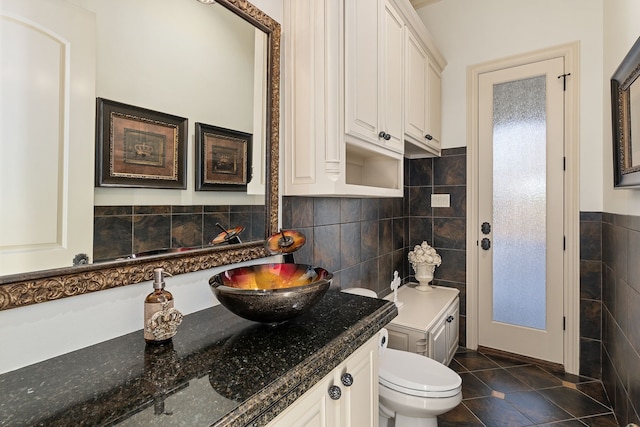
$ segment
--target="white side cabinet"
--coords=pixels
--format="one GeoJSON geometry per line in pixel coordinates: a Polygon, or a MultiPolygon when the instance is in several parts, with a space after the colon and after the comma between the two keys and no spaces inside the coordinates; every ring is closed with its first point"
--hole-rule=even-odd
{"type": "Polygon", "coordinates": [[[269,423],[269,427],[320,427],[339,426],[348,427],[369,426],[378,427],[378,336],[377,334],[366,343],[358,349],[344,361],[269,423]]]}
{"type": "MultiPolygon", "coordinates": [[[[432,358],[448,366],[458,347],[459,335],[459,291],[456,289],[436,286],[432,291],[426,292],[418,291],[410,284],[400,288],[398,292],[398,300],[404,304],[399,308],[399,314],[386,327],[389,333],[389,340],[388,347],[401,350],[413,352],[432,358]]],[[[392,294],[386,299],[393,300],[392,294]]]]}
{"type": "Polygon", "coordinates": [[[440,103],[439,83],[436,100],[428,93],[433,84],[428,78],[432,68],[438,76],[445,63],[422,22],[408,0],[283,0],[283,89],[284,195],[291,195],[403,197],[403,158],[421,155],[440,155],[439,130],[429,130],[431,135],[438,135],[427,145],[422,133],[433,125],[425,123],[425,116],[431,122],[438,122],[431,113],[431,105],[440,103]],[[407,73],[408,33],[427,59],[419,73],[407,73]],[[420,90],[419,102],[409,101],[411,106],[419,104],[412,116],[420,116],[418,137],[407,138],[407,95],[420,90]],[[418,87],[406,79],[421,79],[418,87]]]}

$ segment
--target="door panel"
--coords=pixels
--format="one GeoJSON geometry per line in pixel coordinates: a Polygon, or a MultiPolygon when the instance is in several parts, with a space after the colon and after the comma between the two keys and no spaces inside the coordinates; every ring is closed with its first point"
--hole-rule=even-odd
{"type": "Polygon", "coordinates": [[[563,136],[563,114],[564,96],[562,80],[557,77],[563,73],[564,63],[562,57],[483,74],[479,78],[479,219],[490,226],[481,228],[478,240],[482,248],[479,252],[479,345],[559,363],[563,361],[563,136]]]}
{"type": "Polygon", "coordinates": [[[95,16],[83,9],[62,0],[39,1],[33,0],[3,0],[0,9],[0,71],[0,129],[3,139],[0,150],[0,275],[72,265],[75,254],[83,253],[91,257],[93,242],[93,164],[86,161],[94,158],[95,78],[95,16]],[[74,26],[68,27],[69,18],[73,20],[74,26]],[[30,163],[30,168],[20,167],[30,163]]]}

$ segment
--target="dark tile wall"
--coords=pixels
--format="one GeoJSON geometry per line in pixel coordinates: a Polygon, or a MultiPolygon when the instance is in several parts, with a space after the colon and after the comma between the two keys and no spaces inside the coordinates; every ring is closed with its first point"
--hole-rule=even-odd
{"type": "Polygon", "coordinates": [[[393,272],[397,270],[404,283],[411,281],[413,272],[407,259],[408,250],[426,240],[437,249],[443,260],[442,265],[435,270],[435,279],[439,285],[458,288],[461,293],[460,334],[461,345],[465,345],[466,337],[466,148],[444,150],[441,158],[405,160],[405,180],[404,198],[344,198],[322,197],[283,197],[282,216],[282,227],[302,231],[308,239],[303,248],[294,254],[295,261],[321,266],[334,273],[333,286],[342,288],[363,287],[375,290],[380,297],[390,293],[389,285],[393,277],[393,272]],[[430,197],[432,193],[451,194],[451,208],[431,208],[430,197]]]}
{"type": "Polygon", "coordinates": [[[264,205],[182,206],[156,205],[155,206],[95,206],[94,211],[94,261],[104,261],[128,256],[132,254],[170,248],[193,247],[204,247],[222,231],[216,224],[216,222],[227,228],[239,226],[245,227],[240,236],[241,241],[264,240],[266,223],[264,205]]]}
{"type": "Polygon", "coordinates": [[[286,229],[295,229],[302,232],[306,237],[306,244],[294,254],[295,262],[320,266],[334,273],[333,286],[341,288],[362,287],[374,290],[381,296],[389,294],[389,285],[396,270],[403,279],[407,275],[404,261],[406,219],[403,212],[402,198],[343,198],[321,197],[283,197],[282,210],[282,226],[286,229]]]}
{"type": "Polygon", "coordinates": [[[620,424],[625,425],[632,422],[640,423],[640,262],[637,260],[640,255],[640,217],[605,213],[602,217],[602,379],[620,424]]]}
{"type": "MultiPolygon", "coordinates": [[[[425,240],[442,256],[442,263],[435,271],[435,281],[438,285],[457,288],[460,292],[460,345],[466,346],[466,181],[466,147],[443,150],[441,158],[412,159],[405,163],[405,210],[408,222],[408,240],[406,253],[416,245],[425,240]],[[431,206],[431,194],[450,194],[450,207],[444,208],[431,206]]],[[[413,273],[407,261],[406,269],[413,273]]]]}
{"type": "Polygon", "coordinates": [[[581,212],[580,217],[580,374],[588,377],[600,379],[602,363],[601,357],[602,329],[602,214],[595,212],[581,212]]]}

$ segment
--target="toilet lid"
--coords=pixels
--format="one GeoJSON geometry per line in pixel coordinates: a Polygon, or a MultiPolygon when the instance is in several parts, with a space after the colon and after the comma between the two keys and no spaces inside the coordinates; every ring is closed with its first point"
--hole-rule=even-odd
{"type": "Polygon", "coordinates": [[[447,397],[454,396],[461,391],[462,380],[458,374],[446,366],[430,358],[414,353],[387,348],[382,351],[379,361],[379,380],[380,384],[399,392],[415,396],[430,397],[447,397]]]}

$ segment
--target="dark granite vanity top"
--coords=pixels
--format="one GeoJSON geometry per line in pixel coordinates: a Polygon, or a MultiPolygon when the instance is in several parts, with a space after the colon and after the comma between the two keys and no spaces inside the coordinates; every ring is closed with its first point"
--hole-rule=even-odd
{"type": "Polygon", "coordinates": [[[323,377],[398,314],[394,303],[329,290],[320,302],[309,312],[291,321],[277,325],[260,324],[245,320],[218,306],[186,316],[171,344],[162,346],[145,346],[142,330],[8,373],[0,375],[0,426],[136,425],[223,426],[264,425],[323,377]]]}

